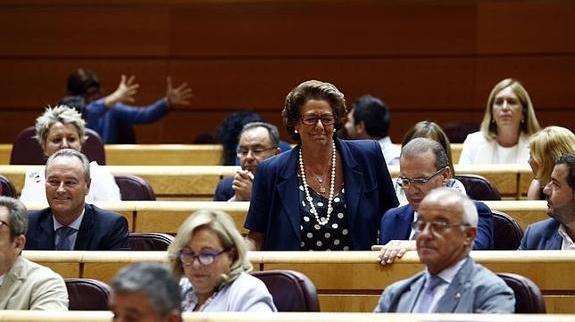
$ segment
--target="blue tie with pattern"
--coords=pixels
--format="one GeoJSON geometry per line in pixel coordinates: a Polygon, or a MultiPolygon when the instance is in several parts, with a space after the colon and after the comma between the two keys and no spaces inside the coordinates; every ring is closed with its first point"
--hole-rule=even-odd
{"type": "Polygon", "coordinates": [[[56,234],[58,238],[58,241],[55,246],[56,250],[72,250],[72,245],[71,236],[75,231],[75,229],[67,226],[62,226],[56,230],[56,234]]]}
{"type": "Polygon", "coordinates": [[[427,313],[432,311],[430,307],[433,301],[435,288],[445,282],[442,278],[434,275],[428,275],[429,279],[426,282],[425,287],[422,291],[420,295],[419,299],[413,311],[415,313],[427,313]]]}

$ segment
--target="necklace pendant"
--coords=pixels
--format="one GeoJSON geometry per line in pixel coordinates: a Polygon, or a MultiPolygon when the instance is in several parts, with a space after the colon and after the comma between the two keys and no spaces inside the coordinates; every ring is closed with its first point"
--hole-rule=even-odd
{"type": "Polygon", "coordinates": [[[321,186],[320,186],[319,190],[320,194],[325,194],[326,192],[326,191],[325,187],[321,186]]]}

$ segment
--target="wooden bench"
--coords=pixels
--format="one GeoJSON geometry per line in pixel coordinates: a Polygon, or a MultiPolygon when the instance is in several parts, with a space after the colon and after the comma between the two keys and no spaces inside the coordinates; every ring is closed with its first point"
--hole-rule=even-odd
{"type": "MultiPolygon", "coordinates": [[[[256,270],[290,269],[302,272],[313,281],[318,291],[322,311],[332,312],[370,312],[375,306],[383,289],[394,282],[411,276],[422,270],[424,266],[419,262],[416,252],[409,252],[401,259],[391,266],[381,266],[377,261],[377,252],[366,251],[348,252],[299,252],[249,252],[248,256],[256,270]]],[[[538,285],[544,294],[548,313],[575,313],[575,276],[572,272],[575,262],[575,253],[563,251],[477,251],[470,254],[476,261],[496,272],[510,272],[522,275],[531,279],[538,285]]],[[[70,251],[66,252],[54,251],[24,251],[24,256],[34,261],[53,268],[65,277],[87,277],[109,282],[120,268],[133,262],[167,262],[167,252],[133,252],[70,251]]]]}
{"type": "MultiPolygon", "coordinates": [[[[559,315],[555,314],[537,315],[526,315],[510,314],[504,315],[474,314],[399,314],[389,313],[385,314],[361,313],[300,312],[266,313],[245,312],[205,313],[189,312],[182,314],[184,322],[266,322],[270,321],[283,322],[410,322],[414,321],[429,322],[451,322],[455,321],[478,322],[569,322],[575,321],[575,315],[559,315]]],[[[82,311],[52,312],[48,313],[39,311],[2,311],[2,321],[11,322],[43,322],[50,321],[59,322],[63,321],[70,322],[112,322],[112,313],[108,311],[82,311]]]]}
{"type": "MultiPolygon", "coordinates": [[[[158,199],[169,200],[211,200],[216,186],[221,178],[234,174],[240,168],[236,166],[106,166],[112,174],[134,174],[147,180],[152,186],[158,199]]],[[[492,165],[494,166],[456,166],[456,173],[461,174],[471,173],[483,176],[495,184],[503,197],[510,199],[521,199],[527,192],[532,176],[529,166],[492,165]]],[[[14,165],[0,165],[0,173],[12,181],[17,190],[21,191],[24,181],[24,176],[27,168],[36,166],[14,165]]],[[[390,172],[392,176],[399,176],[399,166],[390,166],[390,172]]]]}
{"type": "MultiPolygon", "coordinates": [[[[133,145],[105,145],[106,164],[111,165],[221,165],[223,149],[222,145],[182,144],[135,144],[133,145]]],[[[0,144],[0,164],[9,164],[12,148],[12,144],[0,144]]]]}
{"type": "MultiPolygon", "coordinates": [[[[203,201],[123,201],[119,202],[95,203],[101,208],[114,211],[123,215],[128,220],[130,232],[158,232],[175,234],[182,222],[194,212],[201,209],[209,209],[225,211],[231,216],[240,232],[246,235],[247,231],[243,226],[250,202],[225,202],[203,201]]],[[[486,204],[492,209],[505,212],[517,220],[523,230],[531,223],[548,218],[546,201],[487,201],[486,204]]],[[[42,203],[26,203],[28,210],[39,210],[48,206],[42,203]]]]}

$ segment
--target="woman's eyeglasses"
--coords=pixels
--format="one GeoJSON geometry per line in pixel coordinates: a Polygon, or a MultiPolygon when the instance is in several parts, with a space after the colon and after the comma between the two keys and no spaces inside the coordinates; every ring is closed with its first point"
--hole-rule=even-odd
{"type": "Polygon", "coordinates": [[[306,125],[313,126],[317,124],[318,120],[321,120],[322,124],[325,125],[333,125],[335,122],[335,118],[333,115],[329,114],[319,115],[313,114],[309,114],[307,115],[303,115],[301,118],[302,123],[306,125]]]}
{"type": "Polygon", "coordinates": [[[193,265],[194,260],[198,260],[201,266],[206,266],[212,264],[218,256],[228,251],[230,248],[226,248],[221,251],[213,253],[211,252],[204,252],[196,255],[194,252],[183,250],[181,250],[178,257],[183,264],[189,265],[193,265]]]}

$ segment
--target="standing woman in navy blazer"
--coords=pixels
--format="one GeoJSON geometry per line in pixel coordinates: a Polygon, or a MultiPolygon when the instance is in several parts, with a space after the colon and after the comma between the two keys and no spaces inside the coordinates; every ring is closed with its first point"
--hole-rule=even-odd
{"type": "Polygon", "coordinates": [[[286,129],[299,144],[292,150],[266,160],[259,165],[245,226],[250,231],[248,235],[256,250],[367,250],[377,241],[377,230],[381,217],[385,211],[398,205],[389,173],[378,142],[370,140],[346,141],[337,139],[335,133],[342,125],[347,114],[344,96],[333,84],[311,80],[298,85],[287,95],[282,115],[286,129]]]}

